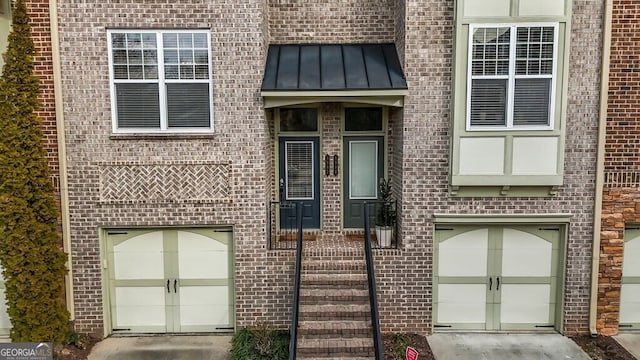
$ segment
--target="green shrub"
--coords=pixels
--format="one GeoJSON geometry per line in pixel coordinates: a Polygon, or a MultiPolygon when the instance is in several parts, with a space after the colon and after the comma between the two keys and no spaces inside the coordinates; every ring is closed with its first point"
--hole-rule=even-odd
{"type": "Polygon", "coordinates": [[[252,328],[245,328],[240,330],[235,333],[232,339],[231,360],[288,360],[289,337],[289,333],[286,331],[275,330],[266,325],[259,325],[252,328]]]}
{"type": "Polygon", "coordinates": [[[392,336],[393,350],[392,348],[394,359],[404,359],[405,357],[407,347],[411,345],[411,339],[408,334],[400,333],[395,333],[390,336],[392,336]]]}
{"type": "Polygon", "coordinates": [[[40,119],[35,114],[40,105],[38,98],[39,80],[33,75],[33,58],[35,51],[26,8],[22,0],[17,0],[14,5],[12,31],[9,36],[3,73],[0,79],[0,167],[0,262],[4,269],[7,311],[12,323],[11,339],[16,342],[37,342],[46,341],[61,343],[67,334],[69,316],[63,299],[66,256],[60,248],[62,239],[57,231],[58,211],[54,194],[54,189],[43,143],[43,132],[40,119]]]}

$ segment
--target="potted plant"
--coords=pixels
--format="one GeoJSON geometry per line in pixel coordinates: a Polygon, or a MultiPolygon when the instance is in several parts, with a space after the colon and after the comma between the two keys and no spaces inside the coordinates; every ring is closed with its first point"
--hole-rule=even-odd
{"type": "Polygon", "coordinates": [[[393,233],[393,229],[396,219],[396,212],[394,208],[390,179],[380,179],[379,187],[380,201],[375,220],[376,228],[375,227],[377,241],[380,247],[390,247],[393,233]]]}

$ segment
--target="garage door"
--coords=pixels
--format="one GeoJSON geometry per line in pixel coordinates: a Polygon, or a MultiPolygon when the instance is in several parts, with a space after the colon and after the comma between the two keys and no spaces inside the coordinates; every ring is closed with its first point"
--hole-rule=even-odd
{"type": "Polygon", "coordinates": [[[233,331],[233,300],[234,296],[233,279],[232,234],[230,229],[195,229],[173,230],[131,230],[119,231],[111,230],[107,232],[110,315],[112,331],[116,333],[164,333],[233,331]]]}
{"type": "Polygon", "coordinates": [[[622,274],[622,284],[620,306],[620,330],[640,330],[640,262],[637,260],[640,259],[640,230],[636,229],[627,229],[625,233],[624,252],[622,274]]]}
{"type": "Polygon", "coordinates": [[[1,277],[3,272],[0,268],[0,336],[4,337],[9,335],[11,328],[11,323],[9,317],[7,313],[7,307],[5,297],[5,285],[4,278],[1,277]]]}
{"type": "Polygon", "coordinates": [[[554,328],[559,250],[559,229],[534,226],[504,227],[478,227],[461,226],[448,228],[442,226],[436,230],[436,258],[434,279],[435,329],[483,330],[540,330],[554,328]]]}

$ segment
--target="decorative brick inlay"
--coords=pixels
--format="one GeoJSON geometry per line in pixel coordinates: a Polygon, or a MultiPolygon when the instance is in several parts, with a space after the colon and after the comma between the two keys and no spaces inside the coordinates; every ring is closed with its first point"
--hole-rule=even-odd
{"type": "Polygon", "coordinates": [[[605,176],[604,187],[640,187],[640,172],[605,172],[605,176]]]}
{"type": "Polygon", "coordinates": [[[100,200],[106,202],[147,202],[184,201],[230,201],[230,164],[192,164],[170,165],[123,165],[108,165],[100,167],[100,200]]]}

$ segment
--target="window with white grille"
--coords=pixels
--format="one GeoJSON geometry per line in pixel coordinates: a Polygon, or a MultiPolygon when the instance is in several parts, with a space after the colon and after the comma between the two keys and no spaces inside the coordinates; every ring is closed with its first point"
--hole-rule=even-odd
{"type": "Polygon", "coordinates": [[[467,109],[467,130],[518,129],[549,129],[553,127],[554,99],[554,86],[556,74],[557,32],[557,24],[535,25],[470,25],[467,109]]]}
{"type": "Polygon", "coordinates": [[[208,31],[156,31],[144,30],[128,31],[114,30],[108,32],[114,127],[114,132],[194,132],[211,131],[213,127],[210,45],[210,36],[208,31]]]}

